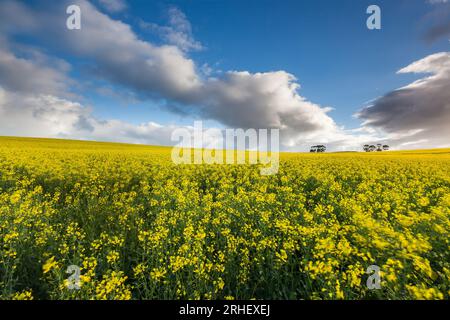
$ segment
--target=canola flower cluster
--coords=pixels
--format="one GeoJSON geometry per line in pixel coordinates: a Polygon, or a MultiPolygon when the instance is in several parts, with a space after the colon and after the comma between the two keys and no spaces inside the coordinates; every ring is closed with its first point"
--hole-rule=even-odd
{"type": "Polygon", "coordinates": [[[0,138],[0,299],[450,299],[450,149],[410,152],[311,154],[281,154],[279,174],[263,177],[257,165],[173,165],[170,159],[170,148],[44,139],[0,138]],[[381,290],[370,290],[366,285],[366,268],[376,264],[381,270],[381,290]],[[80,267],[79,290],[68,289],[67,267],[72,264],[80,267]]]}

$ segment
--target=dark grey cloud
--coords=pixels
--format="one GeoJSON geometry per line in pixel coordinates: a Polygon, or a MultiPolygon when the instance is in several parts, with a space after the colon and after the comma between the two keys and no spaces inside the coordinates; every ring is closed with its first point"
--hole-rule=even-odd
{"type": "Polygon", "coordinates": [[[426,29],[426,30],[423,36],[424,40],[429,43],[433,43],[441,39],[450,40],[450,1],[435,1],[429,3],[433,4],[431,11],[426,14],[422,20],[422,23],[426,29]]]}
{"type": "Polygon", "coordinates": [[[449,19],[448,21],[434,26],[429,29],[425,34],[424,37],[426,41],[431,43],[434,42],[439,39],[444,37],[445,38],[450,39],[450,14],[448,18],[449,19]]]}
{"type": "Polygon", "coordinates": [[[421,141],[425,145],[449,145],[450,129],[450,52],[443,52],[431,55],[413,63],[407,67],[399,71],[399,73],[427,73],[427,76],[407,86],[391,92],[376,100],[372,105],[361,110],[356,116],[365,121],[363,125],[381,129],[390,135],[399,144],[421,141]]]}

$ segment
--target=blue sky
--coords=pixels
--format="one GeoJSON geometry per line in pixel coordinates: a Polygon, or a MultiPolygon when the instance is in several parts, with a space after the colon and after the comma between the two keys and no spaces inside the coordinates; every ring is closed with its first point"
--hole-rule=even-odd
{"type": "MultiPolygon", "coordinates": [[[[128,126],[137,126],[151,122],[164,126],[190,126],[195,119],[204,119],[209,126],[225,127],[251,124],[272,127],[271,115],[284,115],[272,122],[286,128],[287,146],[301,148],[300,139],[307,144],[314,141],[334,143],[326,135],[334,135],[337,128],[362,130],[365,135],[353,139],[354,133],[339,131],[339,142],[352,140],[348,145],[362,143],[365,138],[374,141],[398,140],[399,145],[416,141],[432,141],[432,136],[406,138],[405,134],[395,137],[394,133],[428,129],[421,126],[412,126],[414,119],[397,130],[379,123],[380,112],[374,112],[383,98],[425,76],[413,70],[408,73],[396,74],[400,69],[431,56],[448,52],[450,46],[448,27],[450,5],[447,1],[407,0],[384,1],[346,0],[265,1],[205,0],[185,1],[101,0],[88,2],[82,0],[82,29],[65,33],[64,39],[45,33],[50,24],[39,19],[46,14],[57,15],[65,10],[66,2],[32,1],[21,2],[7,0],[1,10],[6,17],[12,11],[19,17],[28,11],[36,20],[37,30],[29,27],[19,19],[3,23],[4,32],[3,47],[17,62],[21,58],[41,69],[54,68],[54,58],[70,66],[65,70],[56,70],[67,84],[65,92],[43,91],[35,94],[49,94],[80,104],[89,111],[88,121],[120,121],[128,126]],[[97,11],[109,20],[102,25],[105,29],[118,23],[127,27],[137,40],[155,47],[173,46],[178,48],[180,59],[187,63],[191,62],[203,89],[193,94],[185,90],[174,92],[164,87],[155,89],[146,83],[158,82],[159,73],[138,75],[141,53],[133,58],[135,73],[126,80],[120,79],[119,67],[113,65],[116,59],[103,66],[99,56],[107,51],[100,48],[76,51],[76,41],[85,42],[88,36],[81,36],[68,45],[65,41],[75,32],[94,33],[90,23],[83,29],[83,19],[87,16],[83,10],[97,11]],[[259,122],[252,121],[251,115],[247,122],[239,120],[241,111],[247,106],[224,96],[226,92],[239,90],[241,80],[258,94],[262,92],[257,86],[265,86],[256,80],[258,73],[266,73],[268,82],[280,81],[280,86],[299,85],[294,91],[299,95],[298,99],[313,103],[315,107],[305,106],[309,111],[333,122],[328,128],[322,128],[309,120],[305,125],[300,118],[306,111],[296,114],[294,104],[288,111],[281,105],[259,122]],[[376,3],[381,9],[382,30],[370,30],[366,27],[367,7],[376,3]],[[302,125],[322,129],[321,134],[294,135],[302,125]],[[29,54],[30,47],[47,57],[45,64],[29,54]],[[236,112],[236,121],[222,111],[228,107],[230,102],[236,112]],[[360,119],[354,116],[359,109],[376,105],[360,119]],[[289,80],[282,76],[271,79],[279,71],[294,76],[297,80],[289,80]],[[248,72],[232,80],[227,79],[227,72],[248,72]],[[295,117],[298,123],[286,125],[281,119],[295,117]],[[206,97],[198,97],[207,90],[214,92],[206,97]],[[431,36],[432,30],[441,30],[436,37],[431,36]],[[28,48],[23,55],[19,46],[28,48]],[[211,84],[216,77],[221,84],[211,84]],[[378,125],[365,126],[364,122],[378,125]],[[133,77],[143,78],[135,82],[133,77]]],[[[13,76],[4,71],[0,87],[16,93],[22,90],[11,85],[13,76]]],[[[56,135],[86,138],[91,136],[68,130],[44,135],[56,135]]],[[[280,93],[280,99],[271,100],[271,104],[284,103],[284,93],[280,93]]],[[[100,140],[113,140],[113,137],[99,135],[92,138],[100,140]]],[[[114,53],[114,39],[104,45],[114,53]]],[[[177,61],[169,63],[175,70],[168,77],[177,74],[177,61]]],[[[124,46],[117,46],[117,55],[124,54],[124,46]]],[[[432,145],[441,146],[448,142],[439,140],[432,145]]],[[[63,14],[54,21],[62,21],[68,16],[63,14]]],[[[438,110],[449,109],[445,103],[438,110]]],[[[432,67],[428,72],[437,73],[432,67]]]]}
{"type": "MultiPolygon", "coordinates": [[[[224,70],[246,70],[253,72],[285,70],[296,76],[301,84],[302,95],[319,104],[336,108],[331,114],[341,124],[350,127],[358,126],[360,121],[353,119],[351,115],[368,101],[394,89],[405,85],[418,76],[410,75],[396,76],[396,71],[412,62],[435,52],[447,51],[449,47],[448,38],[429,44],[422,39],[425,29],[421,22],[425,12],[435,9],[424,1],[405,0],[395,1],[332,0],[322,1],[201,1],[130,1],[130,11],[116,16],[132,23],[136,17],[163,25],[166,21],[166,14],[168,6],[177,6],[185,13],[193,27],[194,36],[206,47],[203,51],[193,53],[193,57],[200,63],[206,63],[224,70]],[[366,26],[366,8],[376,2],[382,10],[382,30],[368,30],[366,26]]],[[[136,108],[120,112],[134,122],[142,121],[141,107],[147,104],[141,104],[136,108]]],[[[149,120],[173,121],[173,114],[159,115],[149,112],[149,120]]],[[[144,39],[158,42],[158,38],[140,30],[138,24],[134,23],[136,32],[144,39]]],[[[105,108],[109,111],[110,100],[105,108]]]]}

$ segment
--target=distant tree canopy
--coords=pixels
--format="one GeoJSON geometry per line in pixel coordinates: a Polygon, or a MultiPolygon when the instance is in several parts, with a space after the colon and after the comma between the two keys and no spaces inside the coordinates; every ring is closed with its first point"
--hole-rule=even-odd
{"type": "Polygon", "coordinates": [[[325,152],[326,150],[326,146],[322,145],[314,145],[316,146],[312,146],[311,145],[310,152],[315,153],[315,152],[320,153],[325,152]]]}
{"type": "Polygon", "coordinates": [[[378,151],[376,152],[386,151],[390,149],[389,145],[384,145],[380,144],[372,145],[367,144],[363,146],[363,150],[367,152],[371,152],[378,151]]]}

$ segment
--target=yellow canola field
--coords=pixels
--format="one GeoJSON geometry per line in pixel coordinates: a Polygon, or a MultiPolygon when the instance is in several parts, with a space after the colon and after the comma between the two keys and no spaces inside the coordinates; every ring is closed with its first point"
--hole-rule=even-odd
{"type": "Polygon", "coordinates": [[[44,139],[4,138],[0,139],[0,299],[366,299],[450,299],[450,150],[425,150],[409,152],[301,154],[281,154],[279,174],[263,177],[256,165],[173,165],[169,148],[120,144],[44,139]],[[380,267],[381,289],[367,288],[367,268],[372,265],[380,267]],[[79,276],[71,271],[68,266],[79,267],[79,276]]]}

